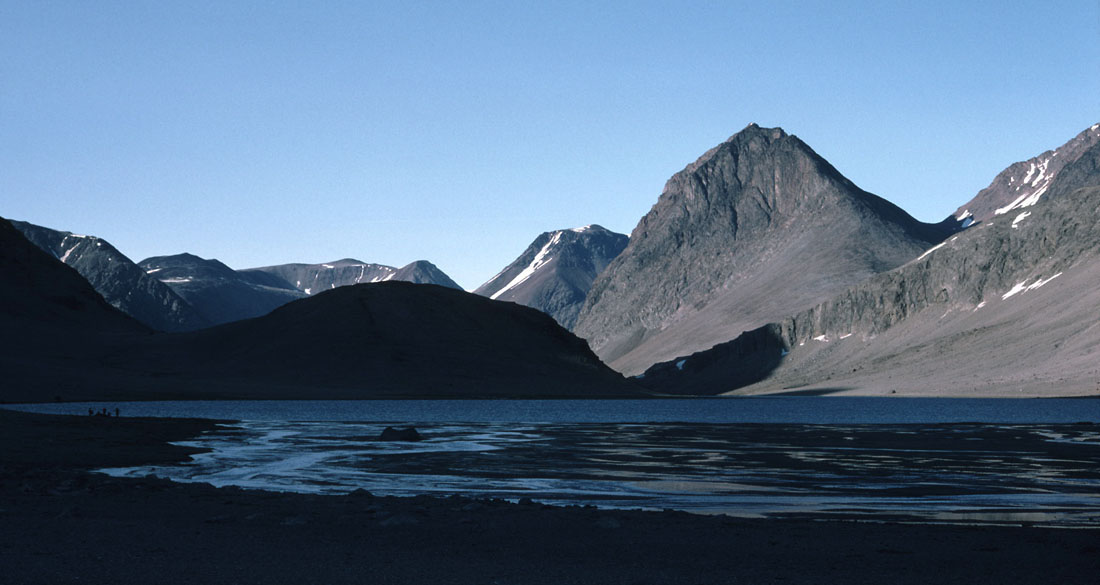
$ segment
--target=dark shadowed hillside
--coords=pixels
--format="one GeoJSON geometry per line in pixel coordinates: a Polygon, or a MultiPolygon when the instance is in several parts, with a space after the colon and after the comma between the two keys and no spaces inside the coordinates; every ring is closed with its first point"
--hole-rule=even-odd
{"type": "Polygon", "coordinates": [[[219,387],[232,388],[233,395],[307,395],[353,397],[392,395],[480,396],[501,395],[612,395],[632,392],[630,383],[601,363],[583,341],[560,327],[552,318],[536,310],[512,304],[497,303],[472,294],[443,287],[402,282],[389,282],[337,288],[281,307],[269,315],[188,334],[161,337],[137,351],[123,356],[113,365],[138,367],[185,379],[212,380],[219,387]]]}
{"type": "Polygon", "coordinates": [[[285,305],[266,316],[188,333],[154,333],[109,305],[78,273],[34,245],[6,221],[0,221],[0,327],[5,342],[0,357],[0,401],[94,400],[188,398],[366,398],[384,396],[600,396],[631,395],[640,389],[601,363],[582,341],[540,311],[443,287],[397,282],[342,287],[285,305]]]}
{"type": "Polygon", "coordinates": [[[12,225],[21,231],[26,238],[57,259],[78,271],[110,304],[152,328],[163,331],[181,331],[197,329],[209,325],[186,301],[166,285],[152,277],[103,238],[55,230],[24,222],[12,221],[12,225]]]}

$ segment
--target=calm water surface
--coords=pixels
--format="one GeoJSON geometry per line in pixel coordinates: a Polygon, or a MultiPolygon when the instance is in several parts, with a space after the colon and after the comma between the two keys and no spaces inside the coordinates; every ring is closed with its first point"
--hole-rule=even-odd
{"type": "Polygon", "coordinates": [[[342,494],[361,487],[379,495],[454,494],[621,508],[671,509],[756,517],[797,516],[930,522],[1023,523],[1076,527],[1100,528],[1100,399],[1032,400],[787,397],[779,398],[662,400],[174,402],[23,405],[19,409],[74,414],[116,405],[125,416],[197,416],[237,421],[185,444],[210,449],[185,465],[104,470],[116,476],[161,475],[172,479],[260,489],[342,494]],[[389,424],[417,426],[425,440],[414,443],[381,442],[376,437],[389,424]]]}
{"type": "Polygon", "coordinates": [[[9,408],[61,414],[86,414],[88,409],[119,408],[124,416],[192,417],[256,421],[334,421],[353,422],[612,423],[683,422],[700,423],[893,424],[971,422],[996,423],[1069,423],[1085,421],[1100,423],[1100,399],[965,399],[854,397],[757,397],[749,398],[726,398],[635,400],[420,400],[306,401],[195,401],[67,403],[5,406],[9,408]]]}

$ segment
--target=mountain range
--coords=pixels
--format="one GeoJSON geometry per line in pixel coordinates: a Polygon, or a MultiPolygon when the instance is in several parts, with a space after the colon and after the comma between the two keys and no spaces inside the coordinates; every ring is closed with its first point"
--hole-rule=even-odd
{"type": "Polygon", "coordinates": [[[261,316],[284,304],[324,290],[357,283],[393,280],[461,288],[431,262],[422,260],[397,268],[347,259],[325,264],[288,264],[235,271],[218,260],[201,258],[188,253],[148,258],[136,264],[103,238],[52,229],[12,219],[11,224],[39,248],[75,269],[113,306],[155,330],[169,332],[194,330],[229,322],[261,316]]]}
{"type": "MultiPolygon", "coordinates": [[[[500,303],[448,287],[395,281],[338,287],[282,306],[265,316],[185,333],[157,333],[107,303],[80,274],[34,244],[6,221],[0,221],[0,323],[5,336],[0,358],[0,401],[238,398],[361,398],[391,396],[604,396],[637,394],[639,388],[602,364],[582,341],[540,311],[509,303],[500,303]]],[[[220,265],[208,261],[202,265],[216,277],[228,277],[220,265]]],[[[159,265],[168,270],[172,262],[162,261],[159,265]]]]}
{"type": "Polygon", "coordinates": [[[627,245],[628,237],[608,230],[597,224],[583,227],[545,232],[538,236],[518,258],[493,277],[476,289],[474,293],[496,300],[509,301],[539,309],[553,317],[566,328],[572,328],[594,280],[627,245]]]}
{"type": "Polygon", "coordinates": [[[1100,127],[1095,125],[1062,147],[1009,167],[954,217],[976,220],[967,228],[896,269],[872,277],[820,303],[748,331],[727,342],[651,366],[639,379],[658,392],[700,394],[735,393],[899,393],[909,395],[1027,396],[1044,395],[1093,395],[1100,392],[1100,253],[1100,127]]]}
{"type": "Polygon", "coordinates": [[[595,225],[543,233],[515,260],[473,293],[466,293],[430,262],[418,261],[400,269],[348,259],[322,264],[288,264],[241,270],[189,254],[156,257],[134,264],[104,239],[0,220],[0,321],[6,343],[0,356],[0,400],[175,398],[353,398],[391,396],[632,396],[644,391],[663,395],[889,393],[909,395],[1026,396],[1100,395],[1100,173],[1099,123],[1057,148],[1008,167],[972,199],[938,224],[921,223],[886,200],[862,190],[794,135],[751,124],[674,175],[628,238],[595,225]]]}

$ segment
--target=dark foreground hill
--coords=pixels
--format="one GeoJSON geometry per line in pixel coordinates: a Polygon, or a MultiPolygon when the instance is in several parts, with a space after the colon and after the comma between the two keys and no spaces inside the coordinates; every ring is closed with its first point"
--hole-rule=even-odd
{"type": "Polygon", "coordinates": [[[546,232],[538,236],[520,256],[495,276],[473,292],[497,300],[514,302],[541,310],[552,316],[566,328],[572,328],[594,280],[627,245],[628,237],[608,230],[598,225],[589,225],[584,227],[546,232]]]}
{"type": "Polygon", "coordinates": [[[809,309],[744,334],[710,350],[656,364],[641,378],[649,387],[663,391],[710,394],[733,391],[744,393],[773,392],[819,393],[852,392],[866,394],[1040,396],[1100,394],[1100,194],[1100,178],[1095,161],[1100,159],[1100,145],[1093,146],[1059,169],[1058,176],[1046,185],[1052,195],[1008,214],[998,214],[954,236],[900,268],[875,277],[809,309]]]}
{"type": "Polygon", "coordinates": [[[135,367],[169,377],[202,382],[239,396],[303,395],[335,397],[434,396],[626,395],[634,391],[633,385],[601,363],[582,340],[560,327],[552,318],[536,310],[512,304],[497,303],[469,293],[438,286],[394,281],[337,288],[281,307],[266,316],[187,334],[159,337],[111,363],[118,367],[135,367]]]}
{"type": "Polygon", "coordinates": [[[112,350],[120,342],[139,344],[151,334],[147,327],[108,304],[79,273],[29,241],[6,220],[0,219],[0,401],[17,400],[52,400],[58,397],[67,398],[112,350]]]}
{"type": "Polygon", "coordinates": [[[637,374],[653,363],[702,350],[831,297],[847,287],[914,258],[949,234],[954,220],[937,226],[920,223],[896,206],[855,186],[801,140],[782,131],[750,125],[670,178],[656,204],[632,232],[628,246],[594,282],[574,328],[603,359],[620,371],[637,374]]]}
{"type": "Polygon", "coordinates": [[[0,351],[0,356],[15,353],[23,346],[47,343],[63,348],[81,344],[93,335],[111,336],[147,333],[148,329],[108,304],[79,273],[32,243],[9,222],[0,218],[0,322],[3,328],[4,351],[0,351]],[[65,339],[70,333],[75,338],[65,339]]]}

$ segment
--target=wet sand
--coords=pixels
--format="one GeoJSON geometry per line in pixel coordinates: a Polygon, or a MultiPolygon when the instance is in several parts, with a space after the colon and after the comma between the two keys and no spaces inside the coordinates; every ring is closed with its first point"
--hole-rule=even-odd
{"type": "Polygon", "coordinates": [[[1100,566],[1100,530],[1072,530],[1029,527],[926,525],[824,521],[810,519],[752,520],[671,512],[610,511],[459,498],[380,498],[363,493],[341,496],[285,494],[175,483],[155,478],[119,479],[88,472],[97,468],[167,463],[186,459],[191,450],[165,444],[213,428],[213,421],[49,416],[0,411],[0,582],[9,583],[548,583],[1095,583],[1100,566]]]}

